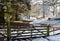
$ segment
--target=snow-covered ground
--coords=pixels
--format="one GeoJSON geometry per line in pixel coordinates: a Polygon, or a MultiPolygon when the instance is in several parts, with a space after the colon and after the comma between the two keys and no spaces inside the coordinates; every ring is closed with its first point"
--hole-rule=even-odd
{"type": "Polygon", "coordinates": [[[60,27],[60,22],[59,17],[55,17],[57,16],[53,17],[49,20],[47,18],[43,19],[38,19],[34,17],[32,17],[29,19],[33,22],[31,22],[34,26],[38,25],[37,26],[41,24],[48,24],[52,25],[56,27],[60,27]]]}
{"type": "Polygon", "coordinates": [[[43,38],[37,38],[32,40],[33,41],[49,41],[43,38]]]}
{"type": "Polygon", "coordinates": [[[49,36],[48,39],[50,39],[52,41],[60,41],[60,33],[59,35],[49,36]]]}
{"type": "Polygon", "coordinates": [[[33,41],[49,41],[50,40],[50,41],[60,41],[60,34],[58,35],[49,36],[49,37],[47,37],[47,39],[46,38],[36,38],[36,39],[33,39],[33,41]],[[49,39],[49,40],[46,40],[49,39]]]}

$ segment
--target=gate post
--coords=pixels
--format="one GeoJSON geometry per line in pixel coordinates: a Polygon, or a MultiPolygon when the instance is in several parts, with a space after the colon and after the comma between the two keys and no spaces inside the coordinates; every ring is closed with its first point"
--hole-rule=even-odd
{"type": "Polygon", "coordinates": [[[47,27],[47,36],[49,36],[49,32],[50,24],[48,24],[47,27]]]}

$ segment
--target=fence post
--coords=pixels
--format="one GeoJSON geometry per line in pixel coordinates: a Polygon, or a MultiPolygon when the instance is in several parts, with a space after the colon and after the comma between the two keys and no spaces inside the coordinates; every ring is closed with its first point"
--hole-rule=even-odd
{"type": "Polygon", "coordinates": [[[33,31],[32,33],[34,27],[31,23],[30,25],[31,35],[30,41],[32,41],[32,35],[33,31]]]}
{"type": "Polygon", "coordinates": [[[48,24],[47,27],[47,36],[49,36],[49,30],[50,24],[48,24]]]}

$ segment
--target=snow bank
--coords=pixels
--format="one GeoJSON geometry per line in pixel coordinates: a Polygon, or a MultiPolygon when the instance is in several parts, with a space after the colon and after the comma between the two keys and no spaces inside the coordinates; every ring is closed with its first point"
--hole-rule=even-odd
{"type": "Polygon", "coordinates": [[[59,35],[49,36],[48,38],[53,41],[60,41],[60,33],[59,35]]]}
{"type": "Polygon", "coordinates": [[[31,40],[34,41],[49,41],[43,38],[38,38],[36,39],[31,40]]]}
{"type": "Polygon", "coordinates": [[[60,41],[60,33],[59,35],[55,35],[47,37],[49,40],[45,39],[46,38],[38,38],[31,40],[34,41],[50,41],[48,40],[52,41],[60,41]]]}

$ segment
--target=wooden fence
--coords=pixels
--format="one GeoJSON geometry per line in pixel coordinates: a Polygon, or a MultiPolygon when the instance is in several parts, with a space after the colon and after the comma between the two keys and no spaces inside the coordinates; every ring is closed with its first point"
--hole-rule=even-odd
{"type": "MultiPolygon", "coordinates": [[[[13,23],[11,24],[11,36],[12,38],[11,39],[15,38],[14,39],[27,39],[27,38],[33,38],[33,37],[41,37],[41,36],[44,36],[45,37],[45,36],[54,35],[54,32],[55,34],[58,34],[58,33],[55,33],[55,31],[57,31],[60,30],[60,27],[57,28],[57,27],[53,27],[48,25],[48,26],[34,26],[30,24],[18,24],[18,25],[17,24],[13,24],[13,23]],[[52,34],[50,34],[51,32],[52,34]]],[[[6,31],[8,30],[6,28],[7,26],[6,24],[3,26],[1,25],[0,27],[3,29],[0,29],[0,33],[4,34],[4,36],[8,37],[7,36],[6,33],[7,33],[6,31]],[[3,28],[2,28],[3,27],[3,28]]]]}

